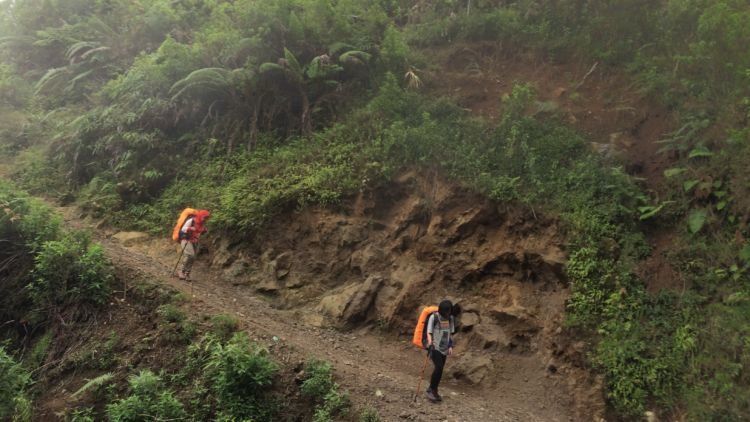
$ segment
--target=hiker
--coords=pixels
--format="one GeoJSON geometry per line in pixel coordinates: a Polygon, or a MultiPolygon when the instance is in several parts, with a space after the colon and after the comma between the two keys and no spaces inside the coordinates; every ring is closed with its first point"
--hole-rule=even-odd
{"type": "Polygon", "coordinates": [[[205,225],[210,216],[210,212],[205,210],[198,210],[193,214],[189,215],[180,228],[178,236],[182,250],[182,264],[177,274],[180,280],[184,280],[188,278],[197,253],[198,241],[201,235],[207,231],[205,225]]]}
{"type": "Polygon", "coordinates": [[[438,306],[438,311],[432,313],[427,321],[427,338],[426,345],[430,359],[432,360],[434,366],[434,370],[431,377],[429,387],[426,392],[427,398],[433,402],[438,402],[443,400],[438,391],[438,389],[447,357],[451,355],[453,351],[453,342],[452,335],[455,331],[454,311],[452,302],[449,300],[442,300],[438,306]]]}

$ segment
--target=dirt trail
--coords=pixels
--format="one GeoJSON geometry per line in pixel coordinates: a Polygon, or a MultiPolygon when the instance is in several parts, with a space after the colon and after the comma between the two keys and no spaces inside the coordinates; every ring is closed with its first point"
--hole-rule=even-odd
{"type": "MultiPolygon", "coordinates": [[[[553,392],[563,381],[529,376],[520,379],[504,378],[495,380],[495,387],[490,389],[467,385],[459,381],[445,378],[442,387],[444,403],[437,405],[427,402],[421,393],[415,403],[413,398],[424,355],[412,348],[406,340],[397,341],[364,330],[347,332],[315,327],[302,322],[299,314],[293,311],[276,309],[265,300],[252,294],[246,286],[234,286],[221,280],[200,260],[196,263],[190,283],[168,276],[174,263],[171,243],[155,239],[128,247],[92,227],[91,223],[77,217],[78,211],[71,207],[58,207],[69,226],[91,230],[96,240],[101,243],[114,264],[132,274],[133,280],[144,279],[171,286],[191,298],[189,306],[195,314],[233,314],[253,339],[270,347],[276,359],[292,365],[311,357],[329,360],[335,365],[337,381],[349,391],[354,402],[360,405],[369,404],[377,408],[384,421],[408,420],[423,421],[572,421],[571,403],[561,403],[553,392]]],[[[537,368],[538,364],[533,357],[521,357],[507,364],[515,375],[525,366],[537,368]]]]}

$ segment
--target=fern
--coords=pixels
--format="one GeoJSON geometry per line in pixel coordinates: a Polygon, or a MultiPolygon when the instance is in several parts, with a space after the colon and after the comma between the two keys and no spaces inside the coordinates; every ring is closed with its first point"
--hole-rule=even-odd
{"type": "Polygon", "coordinates": [[[87,391],[93,388],[98,389],[107,384],[111,381],[114,377],[112,373],[105,373],[95,378],[88,380],[82,387],[72,394],[73,399],[78,397],[87,391]]]}
{"type": "Polygon", "coordinates": [[[200,96],[208,94],[223,93],[228,94],[231,89],[231,72],[226,69],[220,68],[202,68],[194,71],[184,78],[174,84],[170,90],[171,100],[175,101],[184,96],[196,94],[200,96]]]}
{"type": "Polygon", "coordinates": [[[101,44],[97,42],[86,41],[82,41],[71,45],[66,52],[66,58],[73,63],[76,57],[80,56],[79,52],[80,54],[83,50],[85,52],[89,50],[95,49],[101,46],[101,44]]]}
{"type": "Polygon", "coordinates": [[[338,59],[341,63],[349,65],[364,65],[368,63],[371,58],[371,54],[362,51],[356,50],[350,50],[340,55],[338,59]]]}
{"type": "Polygon", "coordinates": [[[301,78],[302,72],[302,68],[299,63],[299,62],[292,52],[285,48],[284,49],[284,56],[290,69],[296,76],[301,78]]]}
{"type": "Polygon", "coordinates": [[[61,87],[61,86],[67,79],[70,72],[67,67],[62,67],[58,68],[49,69],[41,79],[37,83],[35,87],[35,94],[38,95],[48,93],[61,87]]]}

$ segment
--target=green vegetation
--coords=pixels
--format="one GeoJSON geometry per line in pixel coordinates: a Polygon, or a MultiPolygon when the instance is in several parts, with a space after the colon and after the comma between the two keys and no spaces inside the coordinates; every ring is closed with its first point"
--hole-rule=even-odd
{"type": "MultiPolygon", "coordinates": [[[[334,206],[360,190],[388,182],[393,175],[410,168],[440,172],[494,200],[561,218],[569,243],[568,273],[572,288],[567,322],[592,342],[591,364],[605,375],[609,402],[620,417],[636,417],[648,408],[686,413],[693,420],[734,420],[748,418],[747,344],[750,192],[746,162],[750,152],[750,28],[750,6],[742,0],[597,1],[581,0],[499,2],[378,0],[98,1],[67,0],[54,2],[20,1],[0,3],[0,154],[14,157],[13,178],[26,190],[77,203],[88,213],[120,227],[165,232],[178,209],[188,205],[213,209],[215,227],[232,232],[258,231],[284,211],[316,204],[334,206]],[[628,71],[636,89],[665,105],[679,117],[678,129],[663,140],[663,152],[675,161],[661,188],[650,197],[616,163],[592,153],[585,138],[538,108],[533,85],[518,83],[501,103],[503,113],[495,124],[475,118],[449,101],[418,94],[435,45],[495,41],[509,54],[527,52],[556,60],[574,58],[628,71]],[[668,258],[683,279],[685,289],[651,294],[634,272],[650,251],[643,231],[657,229],[676,234],[668,258]]],[[[45,206],[0,181],[0,239],[12,247],[0,247],[0,276],[9,276],[8,288],[23,293],[0,298],[2,320],[42,321],[58,315],[83,317],[108,299],[113,278],[101,250],[84,235],[63,230],[60,219],[45,206]]],[[[274,410],[260,405],[276,367],[236,331],[236,321],[218,318],[211,322],[215,334],[192,347],[187,373],[205,367],[212,374],[200,380],[184,407],[197,415],[268,419],[274,410]],[[236,388],[249,398],[243,401],[231,393],[236,388]]],[[[311,366],[302,390],[317,405],[315,420],[328,420],[347,407],[324,363],[311,366]]],[[[159,325],[165,341],[183,346],[196,336],[196,325],[170,304],[159,309],[159,325]]],[[[153,404],[159,408],[160,386],[149,392],[153,404]]],[[[41,362],[41,351],[29,361],[41,362]]],[[[171,398],[164,406],[176,411],[171,398]]]]}
{"type": "Polygon", "coordinates": [[[318,422],[328,422],[333,421],[335,417],[339,416],[348,412],[350,405],[349,399],[346,393],[341,393],[338,385],[333,381],[332,367],[329,362],[313,360],[308,362],[305,367],[305,378],[300,388],[302,395],[311,398],[315,404],[315,412],[313,416],[313,421],[318,422]]]}
{"type": "Polygon", "coordinates": [[[0,417],[5,418],[15,417],[19,420],[30,420],[31,405],[26,395],[31,379],[30,374],[6,352],[5,347],[0,347],[0,417]]]}
{"type": "Polygon", "coordinates": [[[119,400],[107,406],[107,415],[110,421],[141,421],[145,417],[157,420],[177,420],[184,419],[186,415],[182,404],[177,400],[172,392],[164,388],[160,377],[149,370],[145,370],[129,378],[130,394],[127,398],[119,400]]]}

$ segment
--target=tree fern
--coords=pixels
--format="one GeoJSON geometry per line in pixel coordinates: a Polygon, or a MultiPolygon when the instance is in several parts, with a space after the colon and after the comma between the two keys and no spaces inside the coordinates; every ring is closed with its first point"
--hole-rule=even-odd
{"type": "Polygon", "coordinates": [[[338,57],[338,61],[343,64],[352,65],[364,65],[368,63],[371,58],[371,54],[363,51],[355,50],[351,50],[345,52],[338,57]]]}
{"type": "Polygon", "coordinates": [[[37,83],[35,87],[35,95],[45,94],[58,89],[66,82],[70,73],[68,67],[60,67],[58,68],[53,68],[48,70],[45,74],[37,83]]]}
{"type": "Polygon", "coordinates": [[[292,52],[285,48],[284,49],[284,57],[287,63],[289,69],[294,77],[301,79],[302,75],[302,68],[299,63],[299,62],[292,52]]]}
{"type": "Polygon", "coordinates": [[[229,94],[231,87],[231,72],[226,69],[220,68],[202,68],[194,71],[184,78],[174,84],[170,89],[170,93],[172,101],[176,101],[185,96],[203,96],[209,94],[223,93],[229,94]]]}
{"type": "Polygon", "coordinates": [[[92,41],[83,41],[72,44],[67,50],[66,53],[66,57],[72,64],[81,52],[85,52],[96,48],[101,46],[100,42],[92,41]]]}

